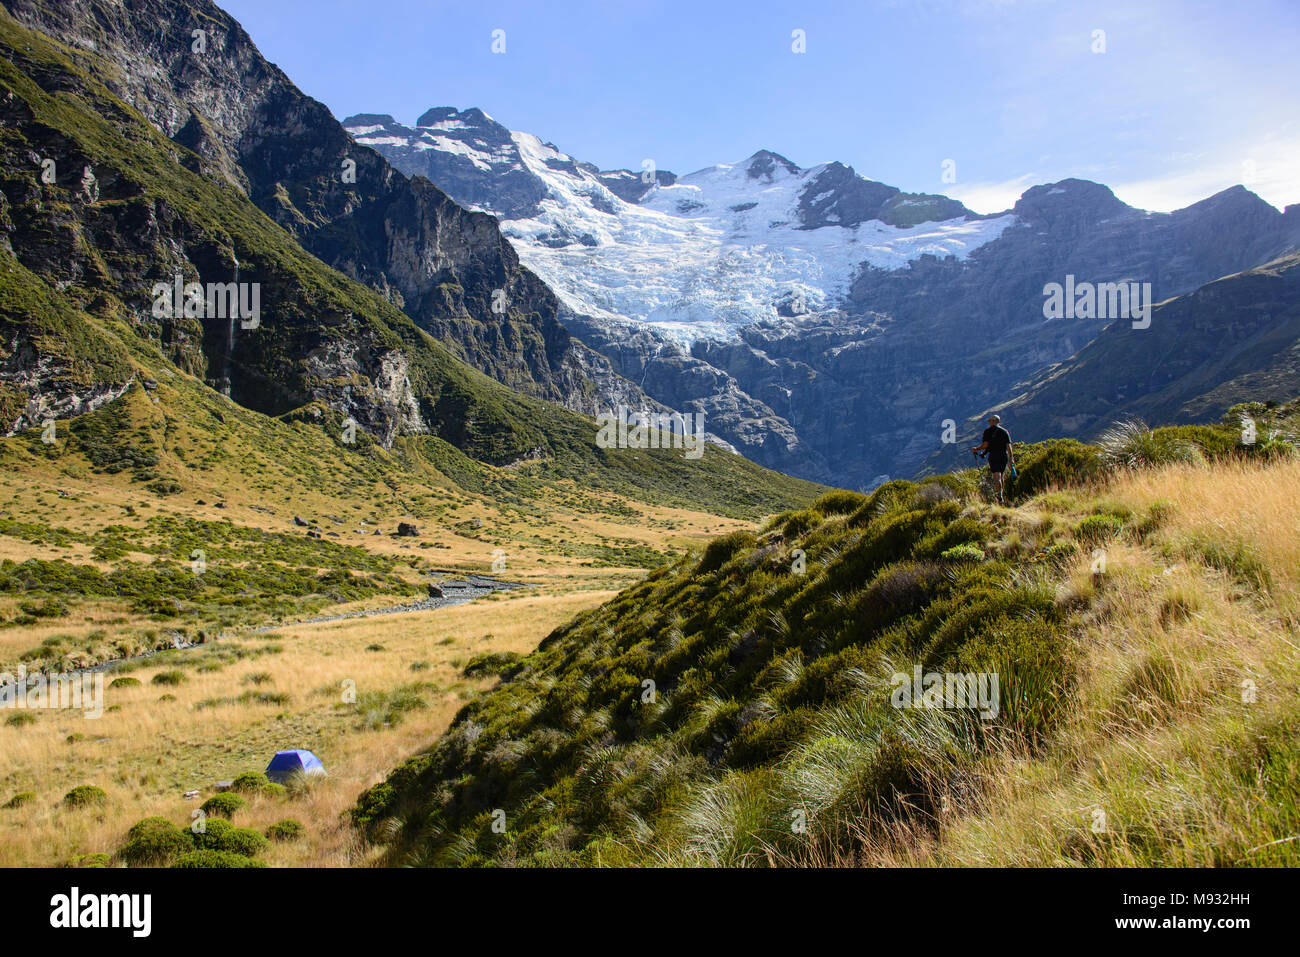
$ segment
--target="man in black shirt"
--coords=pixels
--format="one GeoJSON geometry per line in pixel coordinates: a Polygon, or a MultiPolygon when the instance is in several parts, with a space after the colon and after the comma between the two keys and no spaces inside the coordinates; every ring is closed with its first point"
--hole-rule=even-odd
{"type": "Polygon", "coordinates": [[[1003,475],[1009,463],[1014,464],[1011,438],[1008,432],[1000,426],[1000,417],[995,414],[988,419],[989,427],[982,433],[982,443],[971,451],[976,452],[987,450],[989,465],[997,492],[998,503],[1003,505],[1003,475]]]}

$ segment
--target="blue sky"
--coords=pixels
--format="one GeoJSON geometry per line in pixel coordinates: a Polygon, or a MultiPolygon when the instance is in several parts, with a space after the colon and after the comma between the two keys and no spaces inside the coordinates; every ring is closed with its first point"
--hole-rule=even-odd
{"type": "Polygon", "coordinates": [[[530,132],[599,167],[640,169],[644,158],[680,174],[770,148],[804,167],[839,159],[864,175],[908,190],[946,193],[985,213],[1006,208],[1028,186],[1072,176],[1105,182],[1127,203],[1169,211],[1241,182],[1278,207],[1300,201],[1299,0],[1131,0],[1096,2],[1029,0],[871,0],[819,2],[631,0],[506,2],[502,0],[217,0],[245,26],[263,53],[341,119],[356,112],[389,113],[410,124],[429,106],[479,107],[512,129],[530,132]],[[505,53],[492,53],[494,30],[505,30],[505,53]],[[792,51],[794,30],[805,32],[806,53],[792,51]],[[944,160],[952,160],[956,182],[943,181],[944,160]],[[1101,30],[1106,52],[1092,52],[1101,30]]]}

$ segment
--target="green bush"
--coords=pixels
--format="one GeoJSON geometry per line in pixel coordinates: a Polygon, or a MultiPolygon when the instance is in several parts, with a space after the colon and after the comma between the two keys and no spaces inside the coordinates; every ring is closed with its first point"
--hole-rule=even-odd
{"type": "Polygon", "coordinates": [[[23,601],[19,606],[22,612],[26,615],[33,618],[56,618],[65,617],[69,614],[70,610],[67,604],[56,598],[48,598],[39,602],[33,601],[23,601]]]}
{"type": "Polygon", "coordinates": [[[1065,563],[1073,560],[1078,554],[1077,545],[1071,541],[1057,541],[1048,546],[1045,552],[1045,557],[1049,562],[1058,563],[1065,563]]]}
{"type": "Polygon", "coordinates": [[[230,818],[237,812],[246,807],[247,803],[244,798],[237,794],[229,792],[224,792],[213,796],[203,803],[201,809],[209,816],[225,818],[230,818]]]}
{"type": "Polygon", "coordinates": [[[11,727],[22,727],[31,725],[36,723],[36,716],[27,710],[14,712],[6,717],[5,724],[11,727]]]}
{"type": "Polygon", "coordinates": [[[823,517],[820,513],[810,508],[789,514],[782,523],[781,534],[784,539],[793,539],[801,536],[821,524],[823,517]]]}
{"type": "Polygon", "coordinates": [[[204,830],[193,834],[193,844],[196,849],[204,849],[233,852],[248,857],[254,857],[269,845],[267,838],[254,829],[235,827],[228,821],[218,818],[204,821],[204,830]]]}
{"type": "Polygon", "coordinates": [[[264,772],[258,771],[248,771],[236,776],[231,785],[231,791],[243,793],[260,793],[265,791],[271,783],[264,772]]]}
{"type": "Polygon", "coordinates": [[[178,670],[169,670],[157,673],[151,679],[153,684],[168,686],[177,686],[187,681],[186,675],[182,672],[178,670]]]}
{"type": "Polygon", "coordinates": [[[96,852],[84,854],[74,859],[73,866],[77,868],[92,868],[96,869],[109,867],[111,859],[108,854],[96,852]]]}
{"type": "Polygon", "coordinates": [[[128,832],[126,841],[118,851],[119,857],[130,865],[136,866],[155,865],[164,863],[172,857],[192,847],[189,834],[166,818],[160,817],[150,817],[137,822],[128,832]]]}
{"type": "Polygon", "coordinates": [[[521,657],[517,652],[487,652],[474,656],[463,669],[463,675],[467,677],[485,677],[491,675],[500,675],[512,669],[519,661],[521,657]]]}
{"type": "Polygon", "coordinates": [[[1100,544],[1118,537],[1122,533],[1124,525],[1123,521],[1114,515],[1104,514],[1093,514],[1080,521],[1073,531],[1079,541],[1092,545],[1100,544]]]}
{"type": "Polygon", "coordinates": [[[191,838],[193,847],[197,849],[228,849],[225,844],[231,833],[235,830],[235,826],[228,821],[217,817],[209,819],[204,819],[200,830],[191,830],[191,838]]]}
{"type": "Polygon", "coordinates": [[[109,686],[111,688],[121,688],[140,687],[142,684],[138,678],[128,676],[124,676],[113,679],[109,686]]]}
{"type": "Polygon", "coordinates": [[[1010,485],[1009,490],[1018,500],[1044,492],[1050,488],[1068,488],[1083,485],[1100,477],[1104,471],[1100,454],[1095,448],[1071,439],[1044,442],[1019,448],[1016,454],[1018,476],[1010,485]]]}
{"type": "Polygon", "coordinates": [[[941,554],[943,559],[950,561],[983,561],[985,557],[983,548],[973,543],[963,543],[944,550],[941,554]]]}
{"type": "Polygon", "coordinates": [[[20,808],[30,803],[36,799],[36,793],[29,791],[23,791],[16,794],[3,806],[8,809],[15,809],[20,808]]]}
{"type": "Polygon", "coordinates": [[[64,805],[70,808],[83,808],[93,806],[101,806],[107,802],[107,796],[103,789],[94,785],[80,785],[67,792],[63,799],[64,805]]]}
{"type": "Polygon", "coordinates": [[[305,830],[303,824],[295,819],[284,819],[269,826],[266,830],[266,836],[270,839],[277,842],[291,842],[300,839],[305,830]]]}
{"type": "Polygon", "coordinates": [[[177,868],[210,869],[236,869],[266,867],[266,864],[235,852],[211,849],[204,849],[191,851],[182,855],[171,866],[177,868]]]}
{"type": "Polygon", "coordinates": [[[756,535],[745,531],[738,531],[712,540],[706,548],[696,569],[697,573],[703,575],[717,570],[740,551],[753,548],[757,543],[756,535]]]}
{"type": "Polygon", "coordinates": [[[851,514],[861,507],[867,501],[867,497],[860,493],[844,490],[834,490],[823,495],[814,501],[810,507],[814,511],[826,516],[851,514]]]}

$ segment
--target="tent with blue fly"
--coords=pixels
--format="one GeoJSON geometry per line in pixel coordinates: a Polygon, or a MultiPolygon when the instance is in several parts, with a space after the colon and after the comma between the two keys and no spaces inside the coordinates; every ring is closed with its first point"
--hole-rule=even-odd
{"type": "Polygon", "coordinates": [[[267,778],[274,783],[284,783],[296,774],[311,775],[323,775],[327,773],[323,763],[312,751],[301,749],[279,750],[271,760],[266,769],[267,778]]]}

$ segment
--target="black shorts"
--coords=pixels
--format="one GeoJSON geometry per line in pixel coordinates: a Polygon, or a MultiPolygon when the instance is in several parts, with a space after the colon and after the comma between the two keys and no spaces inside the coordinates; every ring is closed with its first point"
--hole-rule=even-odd
{"type": "Polygon", "coordinates": [[[1005,453],[1001,455],[990,453],[988,458],[990,471],[994,473],[1004,473],[1008,464],[1009,458],[1005,453]]]}

